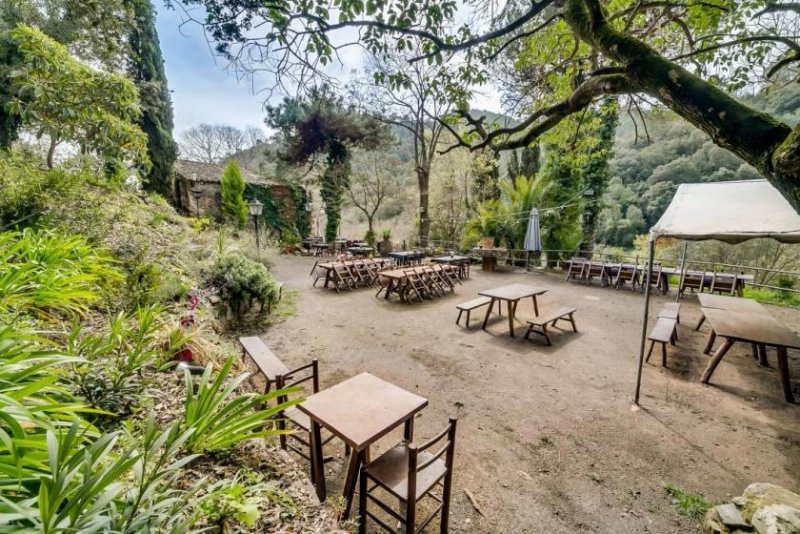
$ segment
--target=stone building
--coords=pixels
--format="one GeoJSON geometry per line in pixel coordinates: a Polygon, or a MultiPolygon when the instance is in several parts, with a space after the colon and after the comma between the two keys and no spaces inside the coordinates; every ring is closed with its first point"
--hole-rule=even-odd
{"type": "MultiPolygon", "coordinates": [[[[266,205],[262,216],[269,227],[279,232],[290,230],[302,238],[307,231],[310,214],[308,208],[307,192],[299,186],[264,179],[245,169],[241,169],[246,186],[245,199],[257,198],[266,205]]],[[[221,212],[221,179],[224,169],[222,165],[178,159],[175,164],[175,196],[178,208],[192,216],[203,216],[219,219],[221,212]],[[198,196],[193,195],[195,191],[199,192],[198,196]]]]}

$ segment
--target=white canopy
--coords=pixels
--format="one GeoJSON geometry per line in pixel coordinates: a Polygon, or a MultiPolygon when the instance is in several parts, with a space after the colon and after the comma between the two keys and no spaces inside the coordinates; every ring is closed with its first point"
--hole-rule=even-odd
{"type": "Polygon", "coordinates": [[[650,232],[651,241],[661,237],[673,237],[685,240],[699,240],[714,239],[730,243],[738,243],[753,238],[768,237],[784,243],[800,243],[800,216],[780,193],[766,180],[739,181],[687,184],[679,186],[672,201],[663,215],[650,232]]]}

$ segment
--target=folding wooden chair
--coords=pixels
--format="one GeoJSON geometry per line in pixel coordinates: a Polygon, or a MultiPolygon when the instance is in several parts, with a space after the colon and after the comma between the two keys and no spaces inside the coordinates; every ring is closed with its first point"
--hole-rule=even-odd
{"type": "MultiPolygon", "coordinates": [[[[656,289],[656,294],[661,294],[663,287],[661,283],[662,269],[662,265],[659,263],[655,263],[653,266],[652,278],[650,280],[650,285],[656,289]]],[[[642,276],[641,286],[643,290],[646,283],[647,271],[648,267],[646,263],[644,269],[642,276]]]]}
{"type": "Polygon", "coordinates": [[[640,282],[640,274],[639,269],[638,264],[620,264],[614,284],[615,289],[619,289],[629,283],[633,291],[640,282]]]}
{"type": "Polygon", "coordinates": [[[427,298],[431,298],[431,291],[424,279],[415,269],[405,269],[403,271],[406,277],[406,282],[403,288],[404,298],[405,301],[410,304],[412,295],[414,295],[418,298],[420,302],[427,298]]]}
{"type": "Polygon", "coordinates": [[[737,288],[737,276],[733,274],[713,272],[710,290],[711,293],[717,292],[718,294],[726,293],[730,295],[734,295],[737,288]]]}
{"type": "Polygon", "coordinates": [[[581,257],[574,257],[570,259],[568,268],[567,272],[566,281],[568,282],[576,280],[580,281],[583,280],[585,267],[586,267],[586,259],[581,257]]]}
{"type": "Polygon", "coordinates": [[[701,292],[705,286],[706,272],[690,272],[686,271],[684,274],[679,291],[679,296],[682,297],[686,289],[690,289],[693,293],[695,289],[701,292]]]}
{"type": "Polygon", "coordinates": [[[360,478],[359,501],[360,516],[359,521],[359,534],[366,534],[368,520],[372,520],[387,532],[411,534],[422,532],[440,512],[440,532],[448,533],[450,500],[452,492],[452,473],[454,461],[455,442],[457,419],[451,417],[446,428],[425,443],[418,446],[412,443],[402,442],[362,468],[360,478]],[[417,503],[427,496],[438,503],[429,516],[417,523],[417,503]],[[395,531],[386,521],[369,510],[368,505],[371,501],[390,517],[403,525],[403,530],[395,531]],[[380,500],[376,494],[380,488],[399,501],[404,510],[398,513],[388,504],[380,500]],[[436,496],[432,491],[441,486],[441,497],[436,496]],[[439,450],[432,450],[444,440],[439,450]]]}
{"type": "Polygon", "coordinates": [[[437,271],[430,265],[421,267],[421,274],[427,286],[430,288],[432,296],[444,296],[446,293],[446,289],[449,287],[446,282],[441,279],[437,271]]]}
{"type": "Polygon", "coordinates": [[[440,275],[447,279],[448,283],[454,292],[455,284],[463,285],[461,279],[459,275],[461,272],[460,266],[443,265],[440,270],[440,275]]]}
{"type": "Polygon", "coordinates": [[[349,291],[355,287],[355,279],[352,272],[348,266],[343,263],[338,263],[334,265],[333,279],[334,287],[340,293],[342,288],[346,289],[349,291]]]}
{"type": "Polygon", "coordinates": [[[608,270],[605,260],[598,264],[598,263],[589,261],[584,264],[589,267],[585,269],[584,278],[587,283],[591,283],[592,279],[599,278],[601,286],[604,287],[608,285],[608,270]]]}

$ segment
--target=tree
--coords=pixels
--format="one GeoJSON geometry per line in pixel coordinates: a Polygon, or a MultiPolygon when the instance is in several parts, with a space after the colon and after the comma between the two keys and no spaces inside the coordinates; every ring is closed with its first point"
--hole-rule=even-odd
{"type": "Polygon", "coordinates": [[[592,112],[598,115],[599,123],[596,129],[597,144],[593,147],[583,168],[583,186],[585,201],[583,209],[582,236],[580,247],[580,254],[590,258],[594,247],[597,224],[602,207],[601,203],[607,187],[610,176],[609,162],[613,155],[613,149],[618,119],[617,101],[613,99],[606,99],[600,109],[592,112]]]}
{"type": "Polygon", "coordinates": [[[249,212],[244,197],[245,183],[240,169],[238,165],[235,161],[231,161],[226,167],[221,178],[221,210],[224,218],[241,229],[246,226],[249,212]]]}
{"type": "Polygon", "coordinates": [[[392,124],[410,133],[419,193],[419,246],[427,247],[431,221],[430,205],[430,187],[431,169],[439,146],[439,141],[444,130],[444,124],[436,119],[443,117],[450,113],[452,106],[446,95],[445,76],[446,67],[442,64],[422,62],[409,63],[410,59],[421,52],[422,42],[415,41],[412,48],[400,50],[387,50],[371,57],[367,69],[367,80],[361,80],[357,85],[356,97],[361,104],[379,120],[392,124]]]}
{"type": "Polygon", "coordinates": [[[255,126],[248,126],[243,129],[230,125],[201,123],[182,132],[180,139],[180,150],[183,157],[206,163],[219,163],[245,150],[260,144],[263,140],[263,133],[261,129],[255,126]]]}
{"type": "Polygon", "coordinates": [[[53,168],[55,149],[63,142],[75,142],[86,152],[93,152],[112,162],[132,162],[149,168],[146,146],[146,136],[134,123],[141,115],[136,87],[123,76],[96,70],[75,60],[64,47],[41,32],[28,26],[19,26],[9,33],[19,51],[22,64],[10,74],[13,97],[9,104],[10,112],[21,117],[23,123],[34,128],[38,136],[47,135],[51,144],[46,158],[48,167],[53,168]]]}
{"type": "Polygon", "coordinates": [[[172,137],[173,121],[173,110],[165,73],[155,22],[153,7],[150,0],[125,0],[133,14],[133,23],[130,29],[129,40],[130,54],[128,73],[138,88],[142,113],[137,123],[147,136],[147,152],[152,166],[144,184],[145,189],[156,191],[167,198],[173,197],[173,165],[177,157],[177,147],[172,137]]]}
{"type": "Polygon", "coordinates": [[[343,196],[348,187],[350,171],[350,152],[352,148],[359,147],[368,150],[377,148],[387,143],[389,135],[384,125],[370,117],[359,114],[352,106],[346,106],[341,98],[335,95],[327,85],[313,89],[307,98],[285,98],[280,106],[267,106],[267,124],[280,131],[282,148],[278,155],[286,162],[298,165],[303,164],[314,165],[316,156],[325,155],[325,166],[320,181],[320,194],[325,205],[326,219],[325,239],[330,242],[337,238],[343,196]]]}
{"type": "Polygon", "coordinates": [[[48,0],[44,2],[33,0],[13,0],[0,3],[0,148],[8,147],[17,137],[23,122],[20,116],[10,111],[10,101],[20,96],[10,92],[11,82],[8,75],[19,66],[20,57],[15,43],[7,33],[22,24],[37,28],[55,41],[66,46],[75,57],[90,64],[103,66],[107,70],[116,70],[127,55],[126,34],[129,16],[121,0],[105,0],[101,2],[87,2],[83,0],[48,0]]]}
{"type": "Polygon", "coordinates": [[[536,175],[540,168],[540,148],[538,143],[528,147],[524,147],[519,150],[511,150],[509,161],[507,167],[507,177],[513,182],[517,176],[522,176],[531,177],[536,175]],[[517,155],[521,151],[521,157],[517,155]]]}
{"type": "Polygon", "coordinates": [[[375,242],[374,219],[385,197],[396,191],[396,180],[401,171],[401,163],[396,157],[387,157],[382,153],[375,151],[367,152],[359,151],[354,154],[352,166],[352,173],[348,191],[350,199],[354,206],[363,213],[367,220],[368,226],[366,241],[373,246],[375,242]]]}
{"type": "Polygon", "coordinates": [[[309,72],[334,60],[344,46],[358,44],[372,51],[408,48],[414,39],[423,39],[422,52],[415,60],[445,61],[458,54],[461,59],[457,74],[451,79],[453,99],[472,128],[460,137],[460,144],[470,148],[512,149],[527,146],[569,117],[581,113],[600,98],[625,94],[631,101],[653,98],[711,136],[714,141],[757,168],[800,212],[800,127],[794,128],[737,100],[730,92],[749,84],[780,76],[794,77],[800,56],[795,27],[799,17],[795,3],[764,0],[687,2],[670,0],[656,2],[583,0],[547,0],[512,3],[498,16],[478,3],[472,13],[450,0],[371,0],[366,7],[363,0],[341,0],[332,10],[326,1],[285,0],[266,9],[240,0],[181,0],[188,4],[204,4],[207,15],[203,23],[220,51],[250,69],[254,62],[277,73],[276,82],[305,79],[309,72]],[[466,106],[469,85],[487,81],[487,68],[518,43],[525,51],[530,92],[536,104],[527,110],[525,119],[514,126],[495,128],[469,116],[466,106]],[[333,40],[332,35],[344,28],[357,28],[358,39],[333,40]]]}

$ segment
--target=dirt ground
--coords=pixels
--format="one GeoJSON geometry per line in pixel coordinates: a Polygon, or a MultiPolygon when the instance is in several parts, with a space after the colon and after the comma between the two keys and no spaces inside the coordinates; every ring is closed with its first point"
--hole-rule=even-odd
{"type": "MultiPolygon", "coordinates": [[[[324,388],[365,370],[430,400],[415,426],[418,440],[427,437],[445,425],[448,415],[459,416],[451,528],[452,532],[563,533],[694,532],[697,525],[677,513],[663,487],[669,482],[686,491],[700,491],[715,503],[739,494],[751,482],[772,482],[800,491],[800,405],[784,403],[775,369],[759,367],[751,358],[749,346],[735,345],[718,368],[709,387],[698,382],[707,360],[701,352],[707,325],[699,333],[692,330],[700,314],[696,299],[688,296],[682,305],[678,347],[669,349],[669,368],[660,367],[660,355],[644,366],[642,410],[631,411],[643,302],[641,293],[566,283],[556,274],[485,273],[473,267],[471,277],[451,296],[406,306],[395,300],[376,299],[371,288],[344,293],[311,287],[312,258],[283,257],[273,271],[296,293],[296,314],[264,333],[262,337],[287,364],[301,364],[318,357],[324,388]],[[479,290],[510,283],[525,283],[548,288],[539,305],[544,309],[559,304],[575,306],[579,333],[555,333],[552,347],[545,347],[540,339],[510,338],[506,317],[491,319],[487,332],[479,329],[484,309],[474,312],[470,329],[455,325],[456,304],[474,297],[479,290]],[[473,493],[485,517],[474,511],[464,490],[473,493]]],[[[800,327],[799,311],[769,306],[770,312],[796,330],[800,327]]],[[[794,393],[800,398],[800,352],[789,351],[794,393]]],[[[517,333],[533,313],[529,300],[519,304],[517,333]]],[[[333,494],[344,471],[334,464],[329,467],[329,493],[333,494]]],[[[372,457],[400,439],[399,431],[382,439],[372,457]]],[[[653,299],[653,310],[675,295],[653,299]]]]}

